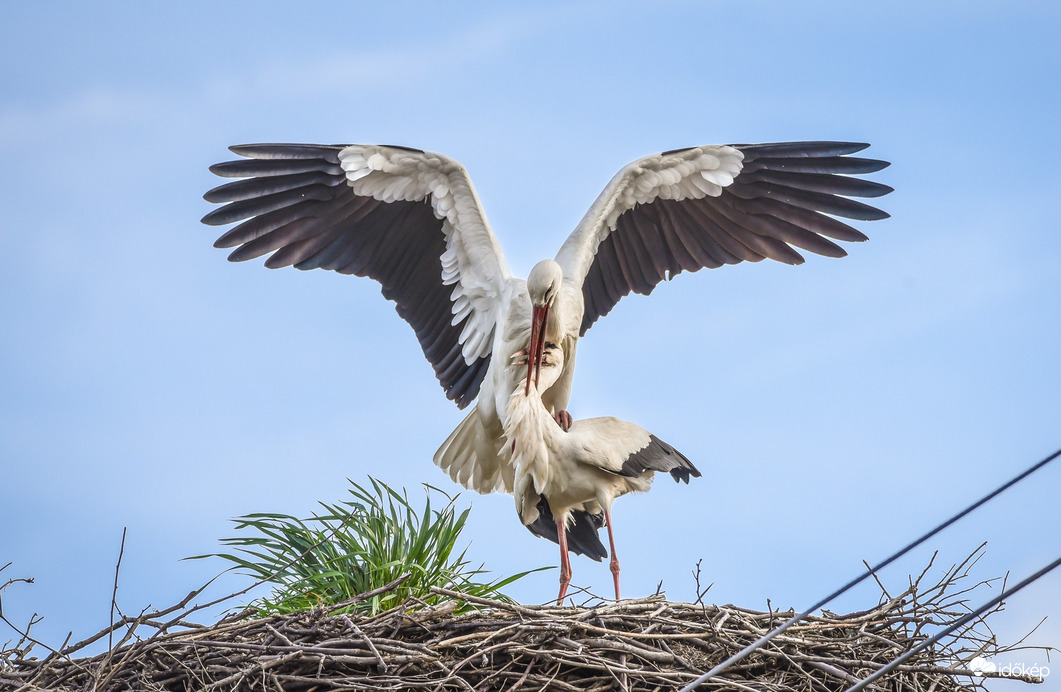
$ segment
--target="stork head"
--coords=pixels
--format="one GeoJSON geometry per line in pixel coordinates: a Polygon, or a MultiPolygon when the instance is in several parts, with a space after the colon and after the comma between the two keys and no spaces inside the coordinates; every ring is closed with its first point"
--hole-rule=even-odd
{"type": "Polygon", "coordinates": [[[547,259],[536,264],[528,275],[527,287],[532,306],[531,337],[528,349],[528,366],[526,390],[528,395],[533,372],[536,386],[540,375],[541,363],[545,349],[547,320],[560,292],[563,276],[560,265],[555,260],[547,259]]]}
{"type": "Polygon", "coordinates": [[[558,263],[550,258],[535,264],[527,278],[527,288],[533,307],[539,307],[551,306],[559,293],[563,277],[562,269],[558,263]]]}

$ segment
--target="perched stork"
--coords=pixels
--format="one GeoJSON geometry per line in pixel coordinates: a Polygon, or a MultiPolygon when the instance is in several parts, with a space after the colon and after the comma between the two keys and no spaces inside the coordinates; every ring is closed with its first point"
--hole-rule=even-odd
{"type": "Polygon", "coordinates": [[[204,199],[224,205],[202,218],[207,225],[239,224],[217,239],[215,246],[235,249],[228,258],[236,262],[270,254],[266,267],[320,268],[377,279],[401,317],[410,323],[448,398],[462,409],[478,397],[477,405],[436,453],[434,461],[459,483],[478,492],[513,491],[510,472],[500,451],[510,394],[521,380],[527,397],[533,384],[550,415],[565,428],[578,338],[630,291],[648,295],[658,283],[683,272],[769,258],[793,265],[804,261],[795,248],[837,258],[847,253],[830,239],[861,242],[867,236],[837,219],[876,220],[888,214],[850,197],[877,197],[892,191],[888,186],[852,176],[882,170],[887,162],[851,156],[869,145],[836,141],[691,147],[648,156],[626,166],[608,184],[554,258],[535,265],[526,282],[511,276],[464,167],[442,155],[398,146],[271,144],[239,145],[230,149],[245,159],[211,166],[218,176],[244,179],[209,190],[204,199]],[[562,351],[564,367],[549,387],[535,384],[547,346],[562,351]],[[526,370],[511,359],[526,353],[526,370]]]}
{"type": "MultiPolygon", "coordinates": [[[[656,471],[669,472],[676,482],[688,483],[690,477],[700,477],[701,473],[685,456],[638,425],[611,417],[574,420],[565,432],[555,425],[534,382],[525,388],[520,382],[509,396],[504,425],[502,454],[506,454],[517,511],[522,521],[532,532],[559,543],[561,561],[558,605],[562,605],[572,574],[569,552],[568,531],[570,526],[574,551],[598,560],[607,555],[596,534],[602,523],[607,527],[616,600],[620,600],[619,563],[616,552],[611,511],[613,501],[624,494],[649,490],[656,471]]],[[[564,370],[562,349],[552,349],[542,357],[541,369],[548,385],[564,370]]],[[[529,356],[517,355],[517,365],[529,356]]]]}

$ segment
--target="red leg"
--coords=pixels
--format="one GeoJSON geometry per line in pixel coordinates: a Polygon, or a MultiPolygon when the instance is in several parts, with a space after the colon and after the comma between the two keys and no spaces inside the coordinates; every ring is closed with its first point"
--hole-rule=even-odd
{"type": "Polygon", "coordinates": [[[563,520],[557,520],[558,540],[561,554],[560,577],[560,588],[557,603],[558,606],[562,606],[567,589],[571,580],[572,572],[570,564],[565,528],[563,520]]]}
{"type": "Polygon", "coordinates": [[[554,419],[562,428],[565,432],[569,430],[572,425],[573,421],[572,417],[568,411],[564,410],[560,410],[554,415],[554,419]]]}
{"type": "Polygon", "coordinates": [[[616,601],[620,600],[619,576],[620,568],[619,562],[616,554],[610,510],[605,509],[605,519],[608,531],[609,543],[611,553],[610,568],[613,575],[616,601]]]}

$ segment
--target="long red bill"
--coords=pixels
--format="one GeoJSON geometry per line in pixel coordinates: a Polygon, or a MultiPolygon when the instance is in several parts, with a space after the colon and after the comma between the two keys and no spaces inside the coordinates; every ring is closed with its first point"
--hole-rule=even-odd
{"type": "Polygon", "coordinates": [[[544,354],[547,335],[546,330],[548,317],[551,308],[548,304],[542,307],[537,347],[537,357],[535,375],[535,386],[538,387],[540,377],[542,362],[544,358],[544,354]]]}
{"type": "Polygon", "coordinates": [[[543,358],[546,338],[546,322],[548,317],[549,307],[545,306],[534,306],[532,313],[532,325],[530,342],[528,346],[528,368],[526,382],[525,395],[529,395],[532,372],[534,376],[535,387],[539,384],[541,364],[543,358]]]}

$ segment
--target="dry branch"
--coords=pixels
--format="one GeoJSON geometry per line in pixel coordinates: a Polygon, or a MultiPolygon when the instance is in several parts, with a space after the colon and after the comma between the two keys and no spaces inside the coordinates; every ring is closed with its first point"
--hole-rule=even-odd
{"type": "MultiPolygon", "coordinates": [[[[331,608],[285,616],[252,618],[249,611],[209,627],[186,625],[179,631],[153,613],[119,620],[115,627],[155,629],[155,634],[93,656],[75,657],[84,643],[65,648],[41,660],[30,656],[34,644],[26,639],[0,653],[0,690],[274,690],[549,690],[676,689],[792,614],[774,610],[763,612],[740,607],[666,602],[662,596],[576,608],[522,605],[492,601],[441,588],[436,591],[455,600],[430,607],[412,601],[374,617],[350,615],[331,608]],[[479,611],[453,616],[456,601],[480,607],[479,611]]],[[[966,604],[991,583],[965,584],[973,558],[947,570],[939,582],[923,586],[927,569],[900,595],[885,592],[876,608],[843,616],[827,612],[795,626],[701,689],[825,692],[844,689],[969,610],[966,604]]],[[[1001,652],[982,617],[918,656],[879,683],[879,689],[909,692],[978,689],[993,673],[977,676],[965,666],[974,656],[994,656],[1001,652]]],[[[1041,682],[1029,675],[1009,678],[1041,682]]]]}

